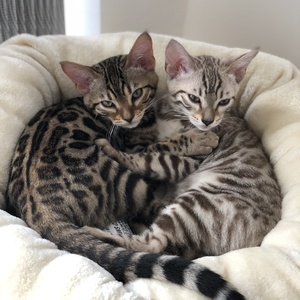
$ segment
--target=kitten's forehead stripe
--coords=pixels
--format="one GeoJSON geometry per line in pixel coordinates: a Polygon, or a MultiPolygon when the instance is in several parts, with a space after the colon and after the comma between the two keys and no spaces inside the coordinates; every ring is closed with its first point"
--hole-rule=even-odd
{"type": "MultiPolygon", "coordinates": [[[[220,61],[217,59],[210,56],[198,56],[200,57],[196,57],[196,61],[198,64],[202,72],[202,83],[206,94],[215,93],[216,95],[221,88],[222,86],[222,81],[221,77],[219,73],[220,61]]],[[[202,90],[200,87],[199,91],[199,95],[202,96],[202,90]]]]}
{"type": "Polygon", "coordinates": [[[125,81],[123,73],[120,69],[119,66],[112,62],[111,62],[109,63],[108,63],[106,68],[105,71],[105,75],[107,82],[107,87],[115,96],[116,97],[120,95],[124,95],[124,91],[122,90],[121,83],[125,81]]]}
{"type": "Polygon", "coordinates": [[[200,85],[199,92],[199,96],[202,97],[202,89],[200,85]]]}
{"type": "MultiPolygon", "coordinates": [[[[131,90],[130,86],[126,83],[125,77],[123,72],[123,68],[125,61],[125,56],[119,55],[121,56],[116,56],[106,60],[100,63],[96,66],[96,70],[101,68],[102,72],[106,81],[106,86],[108,91],[112,94],[113,94],[114,98],[117,98],[121,96],[126,96],[125,90],[128,89],[131,94],[131,90]]],[[[108,99],[112,101],[112,98],[108,99]]]]}
{"type": "Polygon", "coordinates": [[[218,81],[217,80],[218,84],[217,82],[216,87],[215,93],[218,94],[218,91],[221,90],[221,94],[223,95],[223,90],[221,89],[222,85],[222,80],[220,75],[219,72],[216,71],[216,73],[218,81]]]}
{"type": "Polygon", "coordinates": [[[203,70],[202,75],[202,82],[206,91],[208,90],[208,84],[206,80],[207,80],[207,78],[205,73],[203,70]]]}

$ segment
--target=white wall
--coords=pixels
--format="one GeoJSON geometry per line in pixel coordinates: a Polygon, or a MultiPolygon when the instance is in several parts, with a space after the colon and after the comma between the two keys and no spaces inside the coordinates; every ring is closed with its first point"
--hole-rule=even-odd
{"type": "Polygon", "coordinates": [[[241,0],[216,0],[212,1],[200,0],[189,0],[189,8],[185,20],[184,36],[188,38],[201,40],[233,47],[253,48],[257,46],[261,46],[261,51],[268,52],[288,59],[300,67],[300,0],[253,0],[249,1],[241,0]]]}
{"type": "Polygon", "coordinates": [[[167,34],[231,47],[252,48],[260,46],[261,50],[290,60],[300,68],[300,0],[294,0],[181,0],[101,0],[101,32],[117,32],[130,30],[141,32],[145,30],[151,32],[167,34]]]}
{"type": "Polygon", "coordinates": [[[183,0],[101,0],[101,24],[102,32],[136,31],[140,32],[145,31],[175,35],[180,36],[184,35],[184,27],[185,17],[187,10],[187,1],[183,0]]]}
{"type": "Polygon", "coordinates": [[[100,19],[101,15],[100,8],[101,0],[64,0],[64,9],[65,25],[65,29],[66,35],[77,36],[85,36],[96,35],[101,33],[101,28],[100,19]]]}

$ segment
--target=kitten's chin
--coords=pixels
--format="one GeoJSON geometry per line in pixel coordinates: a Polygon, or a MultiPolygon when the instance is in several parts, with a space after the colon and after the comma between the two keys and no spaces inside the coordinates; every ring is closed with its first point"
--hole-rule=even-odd
{"type": "Polygon", "coordinates": [[[198,126],[197,128],[202,131],[209,131],[210,129],[210,127],[204,126],[198,126]]]}
{"type": "Polygon", "coordinates": [[[129,129],[137,127],[139,124],[139,122],[133,122],[131,123],[124,124],[120,127],[126,128],[130,128],[129,129]]]}

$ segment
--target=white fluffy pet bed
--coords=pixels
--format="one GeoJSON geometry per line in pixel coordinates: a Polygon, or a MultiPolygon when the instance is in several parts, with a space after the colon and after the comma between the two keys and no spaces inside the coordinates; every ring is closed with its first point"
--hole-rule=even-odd
{"type": "MultiPolygon", "coordinates": [[[[283,196],[281,221],[265,238],[261,246],[231,252],[218,257],[202,257],[195,262],[207,266],[220,274],[230,282],[249,299],[258,299],[269,300],[279,299],[291,300],[300,299],[300,72],[290,62],[268,54],[259,53],[250,65],[241,86],[238,105],[240,114],[244,116],[253,130],[261,137],[264,146],[274,165],[282,191],[283,196]]],[[[11,38],[0,46],[0,203],[4,204],[4,195],[8,177],[10,160],[17,140],[25,125],[36,112],[43,107],[64,99],[70,98],[78,95],[72,83],[62,71],[58,62],[68,60],[90,65],[110,56],[128,52],[139,33],[115,33],[90,38],[84,37],[49,36],[37,37],[29,35],[21,35],[11,38]]],[[[8,214],[5,210],[0,210],[0,299],[6,300],[13,299],[76,299],[80,300],[107,299],[207,299],[203,296],[173,284],[143,279],[124,285],[114,279],[112,275],[93,262],[85,258],[58,250],[54,244],[42,238],[21,220],[8,214]]],[[[232,53],[241,54],[247,50],[231,49],[188,40],[178,39],[192,55],[208,54],[226,57],[232,53]]],[[[158,71],[160,78],[160,90],[165,92],[164,49],[171,37],[152,34],[158,71]]]]}

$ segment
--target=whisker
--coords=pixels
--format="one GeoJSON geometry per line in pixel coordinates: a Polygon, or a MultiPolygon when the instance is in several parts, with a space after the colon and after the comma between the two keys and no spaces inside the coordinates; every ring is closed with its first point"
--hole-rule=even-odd
{"type": "Polygon", "coordinates": [[[107,139],[110,143],[112,140],[112,138],[117,128],[117,126],[113,124],[112,124],[109,129],[107,133],[107,139]]]}
{"type": "Polygon", "coordinates": [[[164,97],[169,94],[167,94],[160,96],[156,96],[148,101],[147,106],[145,109],[145,111],[146,111],[153,107],[158,101],[160,99],[163,97],[164,97]]]}

